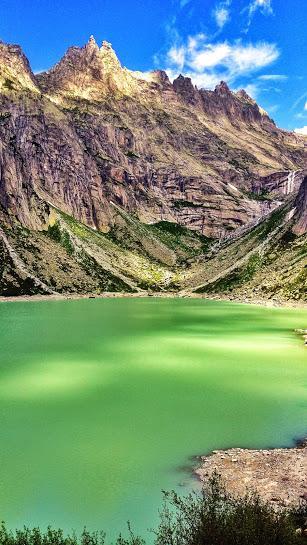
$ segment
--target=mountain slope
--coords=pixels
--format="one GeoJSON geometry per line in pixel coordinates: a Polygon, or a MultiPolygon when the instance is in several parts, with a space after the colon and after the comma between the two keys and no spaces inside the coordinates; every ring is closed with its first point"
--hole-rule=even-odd
{"type": "Polygon", "coordinates": [[[307,232],[297,235],[296,230],[307,213],[306,206],[300,208],[301,200],[306,191],[307,177],[297,196],[290,196],[287,201],[259,222],[233,234],[232,238],[216,242],[174,223],[162,222],[152,225],[143,224],[119,207],[114,206],[117,218],[116,225],[108,234],[97,232],[52,207],[47,231],[30,231],[18,225],[3,227],[0,231],[0,294],[5,295],[44,293],[101,293],[105,291],[135,292],[144,290],[186,293],[222,294],[241,299],[275,299],[281,301],[307,299],[307,232]]]}
{"type": "Polygon", "coordinates": [[[306,225],[307,207],[304,199],[306,194],[307,180],[306,176],[296,198],[291,197],[282,205],[256,226],[246,230],[242,235],[238,235],[232,239],[226,240],[216,247],[209,256],[193,266],[183,282],[189,290],[209,294],[224,294],[241,298],[289,300],[307,300],[307,228],[302,229],[301,225],[306,225]]]}

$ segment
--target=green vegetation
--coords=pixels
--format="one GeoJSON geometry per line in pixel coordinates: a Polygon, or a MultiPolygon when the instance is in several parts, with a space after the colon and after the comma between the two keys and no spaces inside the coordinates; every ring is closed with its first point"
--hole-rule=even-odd
{"type": "Polygon", "coordinates": [[[247,197],[253,200],[259,201],[263,201],[272,200],[272,198],[269,193],[268,190],[264,189],[263,188],[260,192],[250,191],[243,191],[247,197]]]}
{"type": "Polygon", "coordinates": [[[185,253],[188,257],[207,252],[212,242],[212,240],[205,236],[174,222],[162,221],[148,226],[155,235],[158,236],[161,241],[173,250],[179,250],[185,253]]]}
{"type": "Polygon", "coordinates": [[[215,282],[203,288],[199,288],[196,292],[201,293],[203,292],[208,293],[212,292],[215,293],[223,293],[231,291],[235,288],[240,287],[253,278],[254,274],[261,268],[262,260],[259,254],[253,254],[249,259],[244,266],[236,269],[231,272],[215,282]]]}
{"type": "Polygon", "coordinates": [[[3,87],[9,90],[13,90],[14,88],[14,83],[11,79],[7,78],[6,77],[3,83],[3,87]]]}
{"type": "Polygon", "coordinates": [[[191,201],[183,200],[177,200],[175,201],[174,202],[174,206],[177,208],[182,208],[186,207],[193,208],[198,208],[202,206],[201,204],[197,204],[191,201]]]}
{"type": "MultiPolygon", "coordinates": [[[[164,494],[164,504],[160,514],[160,523],[157,530],[153,531],[155,538],[154,545],[297,545],[306,543],[306,537],[304,533],[307,511],[306,501],[295,508],[276,511],[267,503],[263,502],[255,493],[248,493],[242,498],[236,498],[227,493],[218,476],[214,475],[204,487],[201,494],[192,493],[185,497],[181,497],[174,492],[164,494]]],[[[25,526],[22,530],[10,531],[2,524],[0,531],[0,545],[105,545],[107,536],[102,532],[90,532],[85,528],[80,537],[74,533],[66,536],[62,530],[55,530],[48,527],[45,533],[38,528],[29,529],[25,526]]],[[[139,536],[135,536],[128,522],[128,537],[119,536],[116,541],[116,545],[145,545],[145,540],[139,536]]]]}
{"type": "Polygon", "coordinates": [[[288,207],[287,206],[282,206],[273,211],[266,221],[265,221],[255,230],[255,234],[258,234],[258,230],[259,228],[259,239],[262,240],[266,239],[267,236],[272,233],[273,230],[281,226],[284,219],[288,211],[288,207]]]}
{"type": "Polygon", "coordinates": [[[10,118],[12,114],[9,112],[2,112],[4,113],[0,113],[0,123],[10,118]]]}
{"type": "Polygon", "coordinates": [[[61,228],[60,224],[57,222],[53,225],[49,225],[47,232],[47,234],[50,238],[59,243],[63,246],[69,255],[72,255],[74,251],[74,248],[70,238],[69,234],[65,229],[61,228]]]}
{"type": "Polygon", "coordinates": [[[94,258],[89,255],[84,251],[80,251],[79,259],[85,271],[90,275],[94,274],[99,280],[100,290],[99,288],[99,293],[104,291],[107,292],[121,292],[131,293],[135,291],[126,283],[118,277],[106,270],[101,267],[94,258]]]}
{"type": "Polygon", "coordinates": [[[139,158],[139,155],[134,152],[130,150],[129,149],[126,153],[126,156],[133,159],[135,158],[139,158]]]}

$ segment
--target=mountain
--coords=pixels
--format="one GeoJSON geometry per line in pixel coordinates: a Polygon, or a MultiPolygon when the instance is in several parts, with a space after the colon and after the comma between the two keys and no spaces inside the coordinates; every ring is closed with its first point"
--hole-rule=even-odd
{"type": "Polygon", "coordinates": [[[193,288],[203,260],[207,264],[210,247],[218,246],[215,239],[226,241],[246,230],[297,198],[291,231],[295,238],[301,239],[306,231],[306,183],[301,186],[307,162],[306,140],[300,136],[277,128],[273,120],[244,91],[232,92],[223,81],[212,91],[196,89],[190,79],[180,76],[172,83],[164,71],[146,73],[136,72],[123,68],[110,44],[104,41],[100,48],[92,37],[84,47],[71,47],[57,64],[48,71],[35,75],[19,46],[0,43],[0,253],[2,257],[0,268],[0,292],[7,294],[58,291],[98,292],[106,290],[178,289],[186,285],[185,277],[193,288]]]}

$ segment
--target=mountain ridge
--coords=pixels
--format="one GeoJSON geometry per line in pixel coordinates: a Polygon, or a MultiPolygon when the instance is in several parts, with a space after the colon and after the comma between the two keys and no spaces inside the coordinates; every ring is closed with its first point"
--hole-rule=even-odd
{"type": "MultiPolygon", "coordinates": [[[[223,81],[213,91],[197,89],[190,79],[180,75],[172,83],[165,72],[159,70],[144,74],[123,68],[110,44],[104,41],[100,48],[93,37],[82,47],[71,47],[53,69],[34,75],[29,63],[19,46],[0,43],[0,220],[6,239],[2,235],[3,253],[9,253],[7,241],[10,234],[13,242],[19,240],[18,232],[34,240],[41,250],[50,246],[45,235],[57,234],[59,244],[66,240],[70,237],[78,248],[74,265],[68,251],[67,258],[72,268],[77,267],[85,289],[88,272],[96,251],[86,251],[86,243],[73,234],[63,218],[67,216],[79,226],[76,231],[88,228],[104,237],[103,244],[115,237],[113,250],[109,249],[107,269],[102,268],[92,286],[94,290],[100,289],[98,278],[105,277],[101,285],[110,282],[135,290],[142,286],[169,286],[178,284],[175,271],[169,272],[168,267],[180,267],[180,260],[194,259],[206,241],[229,238],[239,230],[261,220],[298,193],[297,210],[306,209],[306,194],[300,189],[307,162],[306,139],[278,128],[270,117],[243,90],[233,93],[223,81]],[[126,267],[115,262],[122,259],[120,246],[129,253],[129,268],[133,267],[133,254],[143,262],[136,267],[133,283],[125,275],[126,267]],[[138,275],[138,267],[153,267],[153,274],[138,275]],[[185,238],[198,249],[189,254],[186,248],[185,238]],[[85,251],[87,266],[78,258],[85,251]],[[54,215],[58,226],[53,228],[54,215]],[[112,250],[118,258],[112,260],[112,250]]],[[[304,236],[306,229],[305,212],[295,211],[294,236],[304,236]]],[[[59,247],[52,244],[53,252],[59,251],[59,247]]]]}

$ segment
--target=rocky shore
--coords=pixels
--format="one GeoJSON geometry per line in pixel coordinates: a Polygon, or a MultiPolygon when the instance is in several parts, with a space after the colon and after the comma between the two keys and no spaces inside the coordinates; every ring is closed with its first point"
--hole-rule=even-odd
{"type": "MultiPolygon", "coordinates": [[[[233,296],[200,294],[191,292],[162,292],[144,291],[134,293],[120,292],[104,292],[99,294],[95,293],[91,294],[88,293],[84,294],[73,293],[53,294],[48,295],[46,294],[11,296],[0,296],[0,302],[43,301],[69,300],[88,299],[113,298],[142,298],[146,297],[165,298],[181,298],[204,299],[218,301],[226,301],[243,304],[251,304],[268,307],[307,308],[307,302],[300,300],[300,301],[276,299],[264,300],[266,299],[242,298],[233,296]]],[[[307,330],[301,329],[295,332],[304,336],[304,331],[307,336],[307,330]]]]}
{"type": "Polygon", "coordinates": [[[294,448],[281,448],[265,450],[253,450],[237,448],[226,450],[213,451],[211,455],[200,457],[201,465],[194,472],[201,481],[205,481],[215,472],[221,475],[227,490],[231,493],[241,496],[252,490],[256,491],[262,499],[269,502],[277,508],[296,504],[303,499],[307,499],[307,440],[299,442],[294,448]]]}

